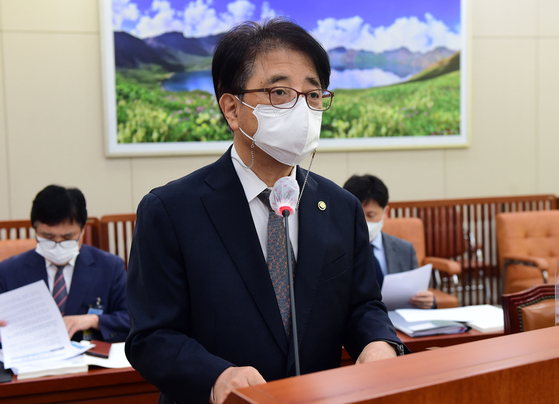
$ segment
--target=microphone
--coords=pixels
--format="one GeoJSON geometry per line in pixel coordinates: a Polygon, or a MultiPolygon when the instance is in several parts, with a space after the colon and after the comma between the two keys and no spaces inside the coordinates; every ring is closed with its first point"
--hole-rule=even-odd
{"type": "Polygon", "coordinates": [[[270,205],[277,215],[285,217],[293,213],[295,209],[299,195],[299,185],[292,177],[282,177],[275,183],[270,195],[270,205]]]}
{"type": "Polygon", "coordinates": [[[292,258],[290,245],[289,224],[288,219],[289,215],[293,213],[297,204],[299,193],[299,184],[291,177],[282,177],[275,183],[270,195],[270,205],[277,215],[284,217],[284,224],[286,236],[286,244],[288,268],[288,273],[290,293],[291,322],[294,345],[295,371],[296,376],[300,375],[299,351],[295,303],[293,275],[292,258]]]}

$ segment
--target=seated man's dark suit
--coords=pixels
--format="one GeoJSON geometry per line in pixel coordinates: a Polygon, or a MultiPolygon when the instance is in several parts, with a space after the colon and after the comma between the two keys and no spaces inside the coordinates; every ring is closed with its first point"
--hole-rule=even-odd
{"type": "MultiPolygon", "coordinates": [[[[126,352],[130,361],[143,377],[162,391],[161,403],[207,403],[215,380],[229,366],[254,366],[267,381],[294,375],[294,359],[292,343],[286,336],[271,280],[244,191],[232,163],[229,149],[217,162],[150,192],[140,203],[129,265],[127,290],[132,327],[126,345],[126,352]]],[[[357,199],[330,181],[311,173],[303,193],[299,209],[299,242],[294,284],[299,338],[301,374],[339,367],[342,344],[355,360],[366,345],[375,339],[400,342],[381,302],[372,262],[363,211],[357,199]]],[[[297,167],[297,180],[302,188],[305,171],[297,167]]]]}
{"type": "Polygon", "coordinates": [[[418,268],[418,263],[416,253],[412,243],[407,241],[390,235],[383,232],[381,232],[382,239],[387,266],[387,270],[388,274],[403,272],[418,268]]]}
{"type": "MultiPolygon", "coordinates": [[[[92,338],[111,342],[124,341],[129,331],[130,323],[125,294],[126,274],[123,260],[116,256],[85,244],[80,247],[80,253],[76,259],[71,285],[65,309],[65,315],[78,315],[87,314],[90,306],[94,306],[99,297],[105,313],[99,316],[99,325],[100,331],[94,329],[92,338]]],[[[0,294],[43,279],[47,285],[47,272],[44,258],[38,254],[33,249],[0,262],[0,294]]],[[[83,334],[79,332],[74,335],[73,340],[81,340],[83,334]]]]}

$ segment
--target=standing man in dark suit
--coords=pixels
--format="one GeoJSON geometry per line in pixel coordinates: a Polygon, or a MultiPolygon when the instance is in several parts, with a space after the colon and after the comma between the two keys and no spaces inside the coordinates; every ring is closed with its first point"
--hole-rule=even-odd
{"type": "Polygon", "coordinates": [[[266,194],[279,178],[290,176],[298,182],[302,191],[298,208],[290,217],[290,240],[295,258],[294,290],[296,303],[301,374],[339,367],[342,344],[358,363],[394,357],[404,350],[386,313],[374,276],[366,226],[360,204],[355,198],[330,181],[297,166],[317,148],[322,114],[329,107],[333,96],[328,90],[330,67],[327,53],[313,37],[293,22],[275,19],[264,24],[244,23],[225,34],[218,44],[214,55],[212,71],[216,98],[234,136],[232,147],[216,162],[178,180],[151,191],[139,205],[129,267],[127,289],[132,328],[126,344],[127,357],[142,376],[161,390],[160,403],[222,403],[233,389],[294,375],[293,337],[287,308],[290,302],[282,298],[287,276],[279,283],[269,271],[278,262],[276,253],[286,250],[283,243],[277,251],[269,244],[273,226],[266,203],[266,194]]]}
{"type": "Polygon", "coordinates": [[[89,339],[103,340],[111,342],[124,341],[129,331],[130,323],[125,294],[126,275],[123,260],[118,257],[88,245],[82,245],[83,231],[87,218],[86,202],[81,190],[50,185],[38,193],[33,202],[31,213],[31,222],[36,232],[37,248],[9,258],[0,263],[0,294],[43,279],[60,309],[70,337],[75,340],[81,340],[85,331],[89,339]]]}
{"type": "MultiPolygon", "coordinates": [[[[418,263],[415,250],[412,243],[382,232],[383,223],[389,199],[389,194],[386,185],[377,177],[370,175],[359,176],[355,175],[346,181],[343,187],[357,197],[362,205],[369,231],[369,240],[373,249],[378,283],[382,287],[383,279],[386,274],[403,272],[418,268],[418,263]]],[[[417,293],[410,302],[417,307],[427,309],[436,308],[436,302],[433,292],[426,290],[417,293]]]]}

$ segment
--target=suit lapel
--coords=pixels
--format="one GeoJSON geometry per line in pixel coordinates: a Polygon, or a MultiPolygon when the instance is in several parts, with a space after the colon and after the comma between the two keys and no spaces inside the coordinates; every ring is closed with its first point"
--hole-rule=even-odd
{"type": "MultiPolygon", "coordinates": [[[[303,339],[315,297],[323,266],[327,247],[327,237],[329,233],[329,224],[331,207],[329,197],[319,192],[317,183],[310,175],[301,197],[298,214],[299,225],[298,254],[294,284],[299,346],[303,339]],[[320,210],[318,202],[324,202],[325,210],[320,210]]],[[[305,180],[306,171],[297,166],[297,180],[301,189],[305,180]]],[[[288,372],[294,363],[294,353],[291,339],[290,350],[288,360],[288,372]]]]}
{"type": "Polygon", "coordinates": [[[30,254],[30,259],[26,263],[27,268],[24,273],[25,284],[30,284],[42,279],[48,287],[48,277],[46,267],[45,259],[33,250],[30,254]]]}
{"type": "Polygon", "coordinates": [[[381,233],[383,238],[383,243],[385,251],[385,256],[387,264],[387,273],[391,274],[397,272],[396,269],[401,267],[398,264],[399,255],[396,249],[396,245],[390,237],[386,237],[385,233],[381,233]]]}
{"type": "Polygon", "coordinates": [[[93,282],[95,275],[94,264],[95,262],[89,251],[87,246],[82,245],[80,252],[76,260],[72,277],[72,281],[66,305],[65,312],[69,315],[78,314],[78,310],[82,305],[87,292],[93,282]]]}
{"type": "Polygon", "coordinates": [[[202,195],[201,199],[211,221],[241,276],[246,286],[278,344],[287,356],[288,343],[280,314],[278,308],[274,290],[263,254],[243,188],[233,166],[229,150],[216,163],[213,170],[206,179],[206,183],[214,190],[206,194],[202,195]],[[227,209],[223,209],[226,204],[227,209]]]}
{"type": "Polygon", "coordinates": [[[394,266],[394,262],[393,261],[394,255],[393,246],[389,239],[387,237],[386,238],[384,233],[381,233],[383,245],[384,246],[385,256],[387,267],[387,272],[388,274],[392,273],[391,270],[394,266]]]}

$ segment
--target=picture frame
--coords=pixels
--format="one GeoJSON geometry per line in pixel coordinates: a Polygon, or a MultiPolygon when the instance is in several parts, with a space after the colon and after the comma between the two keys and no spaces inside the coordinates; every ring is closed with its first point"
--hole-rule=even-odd
{"type": "MultiPolygon", "coordinates": [[[[459,49],[447,49],[443,54],[445,62],[454,56],[448,56],[449,51],[459,55],[458,73],[456,69],[444,78],[453,76],[452,89],[449,96],[452,100],[453,109],[449,111],[436,111],[443,124],[439,125],[438,121],[433,124],[434,120],[429,121],[431,112],[426,106],[420,107],[396,105],[390,101],[379,101],[391,95],[383,95],[375,101],[355,101],[361,106],[366,104],[369,111],[372,104],[379,108],[370,112],[371,116],[363,114],[356,119],[338,119],[342,105],[347,105],[348,100],[358,100],[365,91],[370,92],[375,100],[373,90],[378,94],[385,93],[412,85],[418,88],[426,83],[435,83],[439,76],[432,79],[414,78],[426,73],[430,74],[427,68],[419,72],[404,72],[405,83],[399,82],[365,88],[331,88],[335,94],[332,108],[323,115],[323,128],[318,150],[322,152],[421,149],[452,148],[469,147],[471,140],[469,133],[469,71],[469,49],[470,43],[469,32],[469,0],[440,0],[441,4],[455,1],[455,9],[459,6],[459,23],[452,27],[446,27],[448,35],[452,37],[455,48],[459,39],[459,49]],[[381,117],[388,104],[393,110],[387,112],[389,118],[381,117]],[[409,124],[411,122],[419,122],[422,118],[424,123],[409,124]],[[452,117],[442,119],[443,113],[452,117]],[[387,129],[382,132],[383,124],[387,129]],[[436,131],[428,129],[435,127],[436,131]]],[[[134,138],[134,128],[128,129],[128,121],[122,119],[123,113],[122,104],[126,102],[121,99],[117,100],[117,90],[123,92],[121,83],[125,83],[135,74],[140,75],[142,69],[121,68],[116,64],[117,56],[122,55],[118,49],[128,49],[119,44],[115,57],[115,39],[123,31],[114,29],[113,14],[113,2],[133,7],[136,0],[99,0],[103,99],[105,155],[109,157],[160,156],[205,155],[220,155],[232,144],[232,138],[227,133],[225,122],[219,115],[219,111],[214,95],[197,91],[193,91],[194,106],[202,96],[205,104],[196,108],[209,117],[200,126],[204,126],[207,132],[199,137],[206,140],[154,141],[164,130],[140,128],[139,136],[134,138]],[[212,128],[219,132],[220,140],[213,140],[212,128]],[[122,72],[126,72],[129,76],[124,78],[122,72]],[[130,138],[124,140],[123,132],[130,138]]],[[[335,30],[345,23],[361,19],[361,29],[367,28],[371,35],[376,34],[378,40],[379,32],[386,34],[399,24],[405,27],[404,22],[413,23],[417,26],[444,25],[444,21],[438,19],[436,11],[432,14],[427,12],[422,16],[407,14],[401,6],[400,15],[394,19],[392,25],[374,26],[367,22],[366,17],[344,15],[336,16],[336,10],[340,9],[336,2],[322,1],[323,14],[317,22],[317,26],[310,28],[303,23],[299,24],[311,32],[320,42],[320,30],[328,23],[335,23],[328,29],[335,30]]],[[[352,74],[362,78],[371,71],[373,75],[379,73],[377,67],[369,68],[373,65],[359,66],[355,69],[339,66],[341,58],[345,64],[349,55],[355,56],[357,50],[366,65],[368,59],[383,56],[400,49],[390,49],[376,52],[371,50],[334,48],[325,46],[329,53],[332,66],[332,84],[342,76],[340,83],[355,82],[355,77],[348,78],[352,74]]],[[[165,121],[164,128],[176,128],[181,125],[185,125],[184,120],[189,120],[193,124],[195,111],[187,105],[183,111],[189,111],[190,116],[183,118],[164,108],[150,112],[157,117],[145,119],[147,127],[160,118],[165,121]]],[[[172,90],[167,97],[165,87],[173,77],[180,77],[180,73],[174,72],[164,72],[166,79],[159,89],[152,86],[152,93],[161,97],[174,98],[172,90]]],[[[166,0],[158,3],[172,7],[180,3],[185,8],[190,4],[201,4],[205,6],[218,5],[219,1],[166,0]]],[[[267,2],[244,0],[234,0],[226,3],[250,4],[264,8],[264,2],[271,10],[275,5],[272,0],[267,2]]],[[[396,15],[392,9],[383,13],[382,5],[387,3],[374,0],[374,15],[396,15]]],[[[145,17],[147,22],[156,11],[144,9],[136,12],[137,20],[145,17]]],[[[400,79],[390,72],[380,75],[389,80],[400,79]]],[[[394,0],[401,3],[421,5],[421,1],[394,0]]],[[[124,112],[133,117],[129,122],[139,120],[129,109],[124,112]]],[[[157,35],[152,38],[135,38],[143,43],[154,40],[157,35]]],[[[285,15],[297,22],[297,17],[286,11],[285,15]]],[[[419,91],[429,91],[422,88],[418,90],[410,87],[409,94],[419,91]]],[[[436,93],[433,97],[430,108],[437,105],[436,93]]],[[[177,23],[169,30],[174,32],[181,25],[177,23]]],[[[284,1],[280,3],[288,8],[291,1],[284,1]]],[[[151,76],[161,75],[160,71],[150,72],[151,76]]],[[[208,64],[208,57],[202,58],[203,63],[208,64]]],[[[365,77],[364,82],[367,83],[374,79],[365,77]]],[[[412,52],[420,58],[421,52],[412,52]]],[[[194,125],[194,131],[198,131],[199,127],[194,125]]],[[[203,74],[208,75],[207,67],[203,74]]],[[[438,3],[429,0],[429,4],[438,3]]],[[[144,7],[147,0],[142,0],[144,7]]],[[[181,109],[180,114],[186,115],[181,109]]],[[[219,11],[213,14],[219,16],[219,11]]],[[[180,102],[184,103],[184,96],[180,102]]],[[[352,64],[357,59],[352,59],[352,64]]],[[[457,64],[455,59],[452,63],[457,64]]],[[[148,89],[146,94],[150,95],[148,89]]]]}

